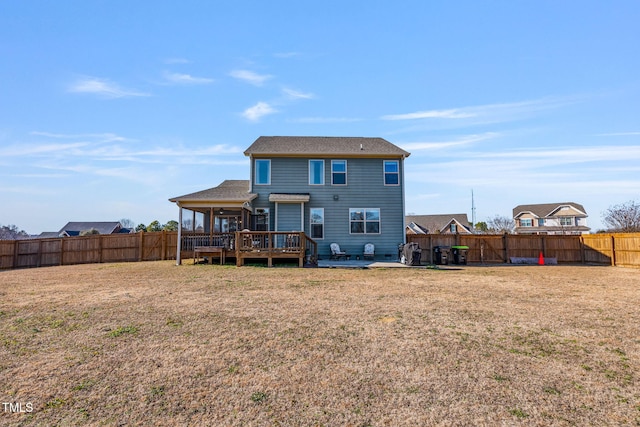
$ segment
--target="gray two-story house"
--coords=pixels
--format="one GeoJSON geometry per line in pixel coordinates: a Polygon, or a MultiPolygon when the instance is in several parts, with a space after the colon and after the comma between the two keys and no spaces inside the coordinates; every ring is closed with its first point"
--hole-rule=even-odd
{"type": "Polygon", "coordinates": [[[320,257],[329,257],[331,243],[338,243],[341,249],[354,257],[362,254],[365,243],[374,243],[376,258],[396,258],[399,244],[405,242],[404,205],[404,160],[411,154],[381,138],[351,137],[325,137],[261,136],[243,153],[250,158],[250,181],[225,181],[218,187],[170,199],[181,207],[200,213],[204,231],[228,231],[243,230],[289,232],[303,232],[317,243],[320,257]]]}
{"type": "Polygon", "coordinates": [[[251,183],[250,192],[258,195],[253,201],[254,211],[268,213],[269,229],[273,231],[303,231],[316,241],[321,255],[330,253],[329,245],[334,242],[339,244],[342,250],[354,254],[362,253],[365,243],[374,243],[378,255],[396,255],[399,244],[404,242],[404,160],[409,153],[381,138],[345,137],[260,137],[243,153],[251,158],[251,183]]]}

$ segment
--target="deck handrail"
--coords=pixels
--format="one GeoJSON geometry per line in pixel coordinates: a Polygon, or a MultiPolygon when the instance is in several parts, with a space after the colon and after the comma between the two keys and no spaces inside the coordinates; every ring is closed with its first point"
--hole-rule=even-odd
{"type": "Polygon", "coordinates": [[[238,231],[231,233],[186,232],[182,236],[182,251],[195,252],[196,247],[218,247],[226,249],[227,254],[231,256],[235,255],[238,265],[242,264],[242,259],[248,259],[256,257],[281,258],[298,258],[301,266],[305,264],[317,264],[318,254],[317,243],[303,232],[251,231],[238,231]]]}

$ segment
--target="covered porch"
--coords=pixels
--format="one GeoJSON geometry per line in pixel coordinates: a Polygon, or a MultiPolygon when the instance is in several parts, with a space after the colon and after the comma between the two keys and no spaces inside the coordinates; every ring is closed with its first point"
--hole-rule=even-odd
{"type": "Polygon", "coordinates": [[[291,231],[269,232],[268,215],[261,210],[253,211],[252,202],[258,195],[249,192],[249,181],[239,180],[226,180],[217,187],[173,198],[168,200],[177,204],[179,211],[176,264],[180,265],[183,259],[207,257],[213,262],[218,259],[222,262],[229,258],[235,258],[236,265],[240,266],[250,259],[266,259],[269,266],[273,265],[274,259],[282,258],[297,259],[300,266],[317,264],[317,244],[303,232],[291,231]]]}

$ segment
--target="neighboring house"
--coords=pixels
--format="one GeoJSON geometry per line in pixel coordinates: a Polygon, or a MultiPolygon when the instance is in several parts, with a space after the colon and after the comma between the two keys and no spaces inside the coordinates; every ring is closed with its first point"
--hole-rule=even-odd
{"type": "Polygon", "coordinates": [[[439,215],[408,215],[405,219],[407,234],[472,234],[471,227],[468,220],[467,214],[441,214],[439,215]]]}
{"type": "Polygon", "coordinates": [[[261,136],[244,153],[250,160],[249,181],[224,181],[218,187],[170,199],[180,207],[194,211],[194,224],[202,222],[205,232],[232,231],[247,229],[254,231],[302,231],[318,243],[318,251],[321,256],[329,256],[331,243],[336,242],[345,252],[354,255],[362,254],[365,243],[374,243],[376,256],[396,256],[398,245],[405,241],[404,220],[404,159],[411,154],[381,138],[351,137],[323,137],[261,136]]]}
{"type": "Polygon", "coordinates": [[[82,233],[93,229],[97,230],[98,234],[107,234],[128,233],[132,231],[121,226],[120,222],[69,222],[57,233],[57,237],[65,237],[78,236],[82,233]]]}
{"type": "Polygon", "coordinates": [[[563,203],[536,204],[526,205],[519,205],[513,209],[513,217],[516,225],[515,230],[515,234],[546,234],[550,235],[575,234],[579,234],[588,233],[590,229],[587,225],[587,215],[586,211],[582,205],[572,202],[567,202],[563,203]]]}

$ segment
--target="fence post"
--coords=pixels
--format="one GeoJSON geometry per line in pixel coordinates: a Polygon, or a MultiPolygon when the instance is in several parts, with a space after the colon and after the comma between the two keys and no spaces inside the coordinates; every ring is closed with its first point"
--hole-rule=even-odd
{"type": "Polygon", "coordinates": [[[38,240],[38,247],[37,254],[36,267],[41,267],[42,261],[42,239],[38,240]]]}
{"type": "Polygon", "coordinates": [[[139,236],[139,261],[143,261],[144,243],[144,232],[140,231],[139,236]]]}
{"type": "Polygon", "coordinates": [[[60,242],[60,260],[59,264],[60,266],[64,265],[64,240],[63,238],[59,238],[60,242]]]}
{"type": "Polygon", "coordinates": [[[13,269],[17,268],[18,262],[18,254],[19,250],[18,245],[19,240],[13,240],[13,246],[14,244],[13,251],[13,263],[12,267],[13,269]]]}
{"type": "Polygon", "coordinates": [[[505,233],[503,235],[503,244],[505,256],[505,263],[508,263],[509,261],[508,241],[508,235],[509,234],[505,233]]]}
{"type": "Polygon", "coordinates": [[[161,260],[166,260],[167,258],[167,231],[163,229],[162,232],[162,237],[161,260]]]}
{"type": "Polygon", "coordinates": [[[98,234],[100,235],[97,235],[98,241],[99,261],[101,263],[102,263],[104,258],[103,257],[103,241],[102,234],[98,234]]]}
{"type": "Polygon", "coordinates": [[[616,266],[616,260],[615,241],[615,237],[612,233],[611,238],[611,264],[612,266],[616,266]]]}

